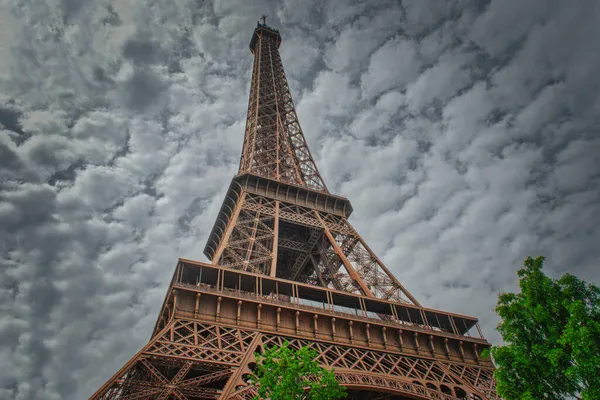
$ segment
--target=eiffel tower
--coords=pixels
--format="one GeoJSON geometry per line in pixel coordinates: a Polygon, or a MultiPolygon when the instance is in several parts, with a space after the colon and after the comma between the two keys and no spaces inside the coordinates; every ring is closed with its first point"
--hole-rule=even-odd
{"type": "Polygon", "coordinates": [[[347,388],[350,399],[497,399],[491,361],[480,357],[480,353],[491,345],[484,338],[475,318],[428,308],[421,305],[386,267],[347,220],[353,209],[348,199],[330,193],[316,166],[300,126],[279,53],[281,38],[279,31],[267,25],[265,16],[254,31],[250,43],[254,61],[243,148],[238,173],[232,180],[204,250],[211,263],[179,259],[165,299],[149,342],[122,367],[91,399],[251,399],[258,393],[247,377],[255,362],[254,353],[287,340],[293,348],[309,346],[317,351],[319,363],[326,368],[333,368],[338,382],[347,388]]]}

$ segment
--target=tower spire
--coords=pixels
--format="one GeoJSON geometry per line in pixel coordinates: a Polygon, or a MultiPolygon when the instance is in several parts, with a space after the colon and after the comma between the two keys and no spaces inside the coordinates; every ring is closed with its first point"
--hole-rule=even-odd
{"type": "Polygon", "coordinates": [[[263,24],[259,24],[253,34],[249,47],[254,57],[254,61],[244,140],[238,174],[248,173],[320,191],[327,192],[327,188],[316,166],[299,123],[279,52],[281,37],[278,30],[266,26],[266,16],[262,15],[263,24]]]}
{"type": "Polygon", "coordinates": [[[216,221],[205,249],[205,255],[217,265],[329,287],[339,290],[419,305],[418,301],[411,295],[373,252],[347,220],[352,210],[349,200],[329,194],[313,159],[299,124],[278,49],[281,43],[280,31],[260,24],[254,31],[250,44],[254,62],[244,141],[238,174],[216,221]]]}

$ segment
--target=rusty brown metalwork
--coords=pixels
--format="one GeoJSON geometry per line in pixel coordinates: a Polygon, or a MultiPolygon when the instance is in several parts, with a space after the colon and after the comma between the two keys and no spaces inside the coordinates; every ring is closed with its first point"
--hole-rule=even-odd
{"type": "Polygon", "coordinates": [[[319,173],[308,147],[298,120],[278,48],[281,42],[281,37],[278,31],[261,23],[255,30],[250,47],[254,57],[254,63],[244,143],[238,173],[251,173],[273,179],[303,186],[312,189],[326,192],[327,188],[319,173]]]}
{"type": "Polygon", "coordinates": [[[478,355],[490,345],[483,336],[475,318],[423,307],[387,268],[347,220],[353,209],[346,198],[329,193],[309,151],[296,114],[278,50],[281,40],[280,32],[267,26],[264,19],[254,31],[250,46],[254,62],[245,138],[238,173],[233,179],[204,251],[211,263],[180,259],[149,343],[90,398],[95,399],[251,399],[258,393],[248,378],[254,363],[254,353],[287,340],[293,348],[308,346],[318,351],[321,366],[334,369],[336,379],[350,391],[352,399],[497,399],[492,364],[478,355]]]}

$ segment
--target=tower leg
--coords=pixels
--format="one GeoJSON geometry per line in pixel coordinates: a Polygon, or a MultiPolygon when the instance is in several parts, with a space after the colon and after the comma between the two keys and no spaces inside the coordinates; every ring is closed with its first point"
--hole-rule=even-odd
{"type": "Polygon", "coordinates": [[[254,351],[261,342],[260,334],[242,329],[220,326],[210,323],[174,318],[159,332],[122,368],[104,385],[89,398],[93,400],[175,399],[208,399],[229,398],[236,394],[236,388],[242,381],[243,375],[249,372],[248,363],[253,361],[254,351]],[[226,397],[223,396],[220,388],[226,389],[226,397]]]}
{"type": "Polygon", "coordinates": [[[244,375],[250,373],[249,366],[248,368],[249,363],[254,362],[255,358],[254,354],[257,348],[262,342],[262,334],[257,334],[247,349],[246,353],[242,359],[239,367],[233,370],[233,373],[225,385],[221,394],[220,399],[224,400],[236,397],[232,396],[238,392],[246,391],[251,388],[254,392],[254,387],[249,387],[242,379],[244,375]],[[242,388],[238,388],[241,384],[242,388]]]}

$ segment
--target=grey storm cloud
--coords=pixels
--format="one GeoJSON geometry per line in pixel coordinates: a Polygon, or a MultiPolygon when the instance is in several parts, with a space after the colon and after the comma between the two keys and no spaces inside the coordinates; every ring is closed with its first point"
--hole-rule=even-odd
{"type": "Polygon", "coordinates": [[[121,0],[105,1],[9,0],[0,5],[0,389],[0,399],[86,399],[147,341],[178,257],[205,260],[202,251],[231,177],[235,174],[242,144],[252,62],[247,43],[258,18],[264,13],[284,37],[281,52],[301,123],[315,159],[331,191],[350,197],[354,207],[353,224],[407,288],[425,305],[477,316],[491,342],[499,342],[493,309],[499,292],[516,290],[516,272],[527,255],[546,255],[549,275],[556,276],[567,271],[599,284],[600,146],[600,55],[590,41],[600,36],[600,2],[518,1],[268,1],[254,2],[175,0],[169,2],[121,0]]]}

